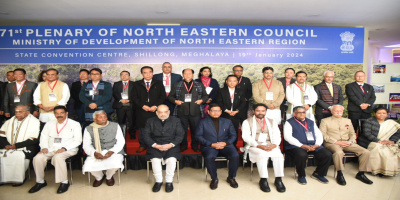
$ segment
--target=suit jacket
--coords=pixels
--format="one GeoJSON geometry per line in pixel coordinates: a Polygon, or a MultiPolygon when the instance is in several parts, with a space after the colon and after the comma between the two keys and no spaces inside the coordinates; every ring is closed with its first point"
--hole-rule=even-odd
{"type": "Polygon", "coordinates": [[[94,102],[89,100],[84,94],[90,91],[86,91],[86,88],[87,84],[92,84],[92,82],[91,80],[89,81],[83,85],[80,91],[79,97],[80,101],[84,104],[86,108],[89,108],[89,105],[92,103],[96,103],[97,106],[103,106],[103,110],[108,114],[112,113],[113,111],[111,103],[112,95],[112,88],[111,83],[100,80],[99,85],[102,81],[104,84],[104,88],[103,97],[94,102]]]}
{"type": "MultiPolygon", "coordinates": [[[[171,78],[170,83],[171,89],[173,85],[178,82],[182,81],[182,76],[174,73],[171,73],[171,78]]],[[[160,74],[155,74],[153,77],[153,79],[158,80],[162,82],[163,82],[163,73],[158,73],[160,74]]]]}
{"type": "MultiPolygon", "coordinates": [[[[219,84],[217,80],[212,78],[210,82],[210,86],[209,87],[213,88],[211,92],[210,93],[209,95],[208,93],[209,98],[213,99],[212,100],[211,103],[217,103],[217,98],[218,92],[220,88],[219,84]]],[[[204,85],[201,80],[202,79],[197,79],[194,81],[196,81],[204,85]]]]}
{"type": "Polygon", "coordinates": [[[236,117],[243,120],[246,115],[246,102],[245,97],[240,89],[236,88],[234,94],[233,103],[231,102],[229,88],[225,87],[227,88],[221,88],[219,91],[217,99],[218,104],[221,108],[223,113],[222,113],[221,117],[228,118],[228,119],[232,117],[229,114],[224,111],[227,110],[231,110],[232,107],[232,111],[240,111],[233,117],[236,117]]]}
{"type": "MultiPolygon", "coordinates": [[[[322,95],[321,84],[326,84],[324,81],[323,82],[319,84],[314,86],[314,90],[315,90],[318,96],[318,99],[316,103],[315,111],[316,115],[322,115],[323,109],[328,109],[330,105],[324,101],[323,102],[322,95]]],[[[333,99],[338,98],[338,103],[336,104],[343,105],[344,98],[343,96],[342,89],[339,85],[332,83],[333,90],[336,88],[338,88],[339,95],[338,97],[334,96],[333,99]]]]}
{"type": "Polygon", "coordinates": [[[0,111],[4,111],[4,107],[3,102],[4,102],[4,98],[1,97],[4,96],[5,94],[5,88],[7,84],[6,82],[1,82],[0,80],[0,111]]]}
{"type": "MultiPolygon", "coordinates": [[[[120,101],[122,98],[121,94],[123,91],[123,85],[122,81],[117,81],[119,82],[115,82],[113,86],[113,95],[114,99],[113,108],[115,109],[119,109],[123,107],[123,105],[120,101]]],[[[133,101],[133,94],[134,82],[129,80],[128,91],[128,100],[130,100],[130,107],[133,107],[134,102],[133,101]]]]}
{"type": "MultiPolygon", "coordinates": [[[[284,77],[276,79],[278,80],[282,83],[284,90],[285,94],[286,92],[286,87],[289,85],[286,85],[286,78],[284,77]]],[[[290,84],[294,83],[296,81],[293,77],[290,82],[290,84]]]]}
{"type": "Polygon", "coordinates": [[[332,116],[327,118],[322,119],[321,123],[319,128],[322,133],[324,138],[324,142],[327,143],[333,144],[337,141],[343,141],[356,142],[356,134],[353,126],[350,119],[344,118],[337,118],[332,116]]]}
{"type": "Polygon", "coordinates": [[[346,94],[348,99],[348,105],[347,107],[348,111],[354,112],[358,112],[371,113],[372,111],[372,106],[374,103],[376,99],[375,93],[373,88],[371,85],[364,83],[364,87],[365,95],[356,81],[352,83],[350,83],[345,86],[346,90],[346,94]],[[367,109],[363,110],[362,110],[360,106],[363,103],[367,103],[371,105],[367,109]]]}
{"type": "Polygon", "coordinates": [[[14,103],[14,97],[17,93],[16,81],[10,84],[7,84],[5,93],[4,98],[3,106],[5,113],[10,113],[12,117],[13,116],[15,115],[15,105],[18,104],[24,104],[30,106],[30,111],[32,115],[34,111],[38,111],[39,110],[37,106],[33,105],[33,94],[36,89],[38,85],[37,83],[31,82],[27,80],[26,81],[21,91],[20,95],[20,102],[18,103],[14,103]]]}
{"type": "MultiPolygon", "coordinates": [[[[375,117],[371,117],[367,119],[362,123],[362,131],[359,135],[358,140],[359,145],[367,149],[370,142],[377,142],[380,140],[377,138],[379,131],[380,127],[379,123],[375,117]]],[[[392,135],[389,139],[389,140],[394,142],[396,143],[400,138],[400,130],[396,130],[398,131],[392,135]]],[[[385,121],[388,120],[387,118],[385,121]]]]}
{"type": "Polygon", "coordinates": [[[146,120],[157,115],[155,112],[149,112],[142,109],[143,106],[146,105],[150,107],[154,106],[158,106],[163,103],[166,98],[165,88],[164,87],[162,81],[152,79],[149,92],[147,91],[144,79],[134,82],[133,87],[133,94],[132,98],[135,105],[137,107],[136,112],[136,124],[138,128],[144,128],[146,124],[146,120]]]}
{"type": "Polygon", "coordinates": [[[79,109],[80,107],[83,103],[80,101],[79,96],[80,91],[82,86],[80,81],[75,81],[77,82],[73,82],[71,86],[71,90],[70,91],[71,95],[70,95],[74,101],[74,109],[79,109]]]}
{"type": "Polygon", "coordinates": [[[201,149],[205,147],[209,147],[213,143],[221,142],[225,142],[229,145],[233,145],[236,139],[236,132],[232,123],[231,120],[219,117],[219,131],[217,134],[213,121],[212,123],[212,119],[209,116],[204,119],[200,121],[198,125],[195,134],[196,132],[196,139],[201,145],[201,149]]]}

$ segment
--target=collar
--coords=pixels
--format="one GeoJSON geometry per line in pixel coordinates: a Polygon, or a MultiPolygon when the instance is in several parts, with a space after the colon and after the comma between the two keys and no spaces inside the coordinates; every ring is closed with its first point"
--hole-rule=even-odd
{"type": "Polygon", "coordinates": [[[230,92],[234,92],[235,90],[235,88],[232,89],[228,87],[228,89],[230,92]]]}
{"type": "Polygon", "coordinates": [[[152,79],[148,81],[144,79],[143,79],[145,83],[150,82],[151,84],[152,80],[152,79]]]}
{"type": "Polygon", "coordinates": [[[68,116],[62,123],[58,123],[58,121],[57,119],[57,124],[60,125],[64,125],[66,122],[68,118],[68,116]]]}
{"type": "Polygon", "coordinates": [[[296,119],[303,122],[307,119],[305,117],[304,120],[301,120],[296,117],[293,117],[296,119]]]}
{"type": "Polygon", "coordinates": [[[169,76],[170,77],[171,77],[171,73],[167,74],[163,73],[163,77],[169,76]]]}
{"type": "Polygon", "coordinates": [[[361,83],[356,82],[359,86],[363,86],[364,84],[365,83],[359,84],[361,83]]]}

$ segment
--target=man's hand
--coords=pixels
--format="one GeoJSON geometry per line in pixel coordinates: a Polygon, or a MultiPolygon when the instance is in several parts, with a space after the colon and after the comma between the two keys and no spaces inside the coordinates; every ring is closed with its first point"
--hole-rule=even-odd
{"type": "Polygon", "coordinates": [[[154,112],[158,109],[157,108],[156,106],[152,106],[149,110],[150,112],[154,112]]]}
{"type": "Polygon", "coordinates": [[[216,149],[223,149],[226,145],[226,143],[224,142],[216,142],[218,143],[214,143],[210,146],[216,149]]]}
{"type": "Polygon", "coordinates": [[[301,148],[305,149],[307,151],[313,151],[313,148],[311,146],[307,145],[302,145],[301,148]]]}
{"type": "Polygon", "coordinates": [[[150,112],[150,107],[146,105],[145,105],[141,108],[144,110],[148,112],[149,110],[150,112]]]}
{"type": "Polygon", "coordinates": [[[46,154],[48,153],[48,150],[49,149],[45,148],[43,149],[38,153],[41,154],[39,153],[46,154]]]}
{"type": "Polygon", "coordinates": [[[104,157],[101,153],[95,152],[94,153],[94,157],[97,159],[104,159],[104,157]]]}
{"type": "Polygon", "coordinates": [[[4,115],[4,111],[0,111],[0,115],[4,115]]]}
{"type": "Polygon", "coordinates": [[[119,101],[123,104],[124,104],[131,102],[127,99],[122,99],[119,101]]]}
{"type": "Polygon", "coordinates": [[[306,110],[308,110],[310,106],[307,104],[306,104],[302,106],[306,108],[306,110]]]}
{"type": "Polygon", "coordinates": [[[112,151],[108,151],[103,157],[103,159],[106,159],[112,156],[114,152],[112,151]]]}
{"type": "Polygon", "coordinates": [[[95,103],[91,103],[90,105],[89,103],[89,108],[92,109],[96,109],[97,108],[97,104],[95,103]]]}
{"type": "Polygon", "coordinates": [[[194,102],[197,104],[200,105],[203,103],[203,100],[201,99],[194,102]]]}
{"type": "Polygon", "coordinates": [[[275,106],[273,104],[269,104],[268,107],[268,109],[275,109],[275,106]]]}
{"type": "Polygon", "coordinates": [[[39,117],[39,112],[38,111],[34,111],[33,114],[34,117],[39,117]]]}
{"type": "Polygon", "coordinates": [[[0,134],[5,134],[5,132],[4,131],[0,131],[0,134]]]}
{"type": "Polygon", "coordinates": [[[364,110],[368,108],[369,106],[369,104],[364,103],[363,102],[360,106],[362,110],[364,110]]]}
{"type": "Polygon", "coordinates": [[[313,149],[310,151],[315,151],[319,146],[320,145],[311,145],[310,147],[313,149]]]}
{"type": "Polygon", "coordinates": [[[336,144],[343,148],[345,148],[351,145],[351,143],[347,141],[337,141],[333,144],[336,144]]]}
{"type": "Polygon", "coordinates": [[[232,111],[230,114],[230,116],[234,116],[239,112],[237,111],[232,111]]]}
{"type": "Polygon", "coordinates": [[[62,153],[66,151],[64,148],[60,148],[62,149],[58,149],[56,152],[56,154],[62,153]]]}
{"type": "Polygon", "coordinates": [[[172,144],[166,144],[162,145],[157,145],[160,147],[158,149],[161,151],[166,151],[173,147],[172,144]]]}
{"type": "Polygon", "coordinates": [[[210,98],[209,98],[206,103],[208,104],[211,103],[212,99],[210,98]]]}
{"type": "Polygon", "coordinates": [[[16,146],[14,145],[8,145],[4,147],[8,150],[12,149],[16,149],[16,146]]]}
{"type": "Polygon", "coordinates": [[[184,102],[179,100],[175,100],[175,104],[178,105],[180,105],[184,103],[184,102]]]}

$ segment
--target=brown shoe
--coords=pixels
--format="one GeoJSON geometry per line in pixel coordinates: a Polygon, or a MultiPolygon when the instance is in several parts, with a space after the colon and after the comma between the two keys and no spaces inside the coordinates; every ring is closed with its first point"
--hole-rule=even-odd
{"type": "Polygon", "coordinates": [[[113,186],[115,183],[113,176],[109,181],[107,178],[106,183],[108,186],[113,186]]]}
{"type": "Polygon", "coordinates": [[[140,153],[146,150],[146,148],[144,147],[139,147],[139,148],[136,152],[136,153],[140,153]]]}
{"type": "Polygon", "coordinates": [[[100,187],[98,186],[102,185],[103,182],[105,178],[105,176],[103,176],[103,178],[99,181],[95,180],[93,183],[93,187],[100,187]]]}

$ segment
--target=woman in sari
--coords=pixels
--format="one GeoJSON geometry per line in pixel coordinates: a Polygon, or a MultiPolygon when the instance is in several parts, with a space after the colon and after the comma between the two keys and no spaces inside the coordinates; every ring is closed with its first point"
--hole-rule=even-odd
{"type": "Polygon", "coordinates": [[[380,176],[397,176],[400,171],[400,153],[399,149],[400,129],[400,124],[399,124],[393,120],[387,119],[388,113],[387,109],[381,107],[375,109],[375,116],[368,119],[363,122],[362,127],[362,132],[358,138],[358,143],[362,146],[370,151],[370,160],[371,170],[372,174],[380,176]]]}

